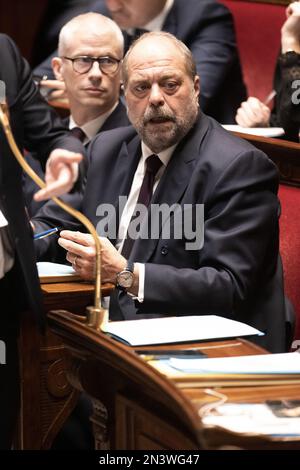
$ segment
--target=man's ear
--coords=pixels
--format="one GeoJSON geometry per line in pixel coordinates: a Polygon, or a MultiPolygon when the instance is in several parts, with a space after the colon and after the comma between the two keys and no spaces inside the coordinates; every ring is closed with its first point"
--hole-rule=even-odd
{"type": "Polygon", "coordinates": [[[196,96],[199,97],[200,91],[200,79],[198,75],[196,75],[194,81],[194,88],[196,96]]]}
{"type": "Polygon", "coordinates": [[[51,61],[52,68],[56,79],[60,81],[63,81],[62,70],[62,59],[59,57],[53,57],[51,61]]]}

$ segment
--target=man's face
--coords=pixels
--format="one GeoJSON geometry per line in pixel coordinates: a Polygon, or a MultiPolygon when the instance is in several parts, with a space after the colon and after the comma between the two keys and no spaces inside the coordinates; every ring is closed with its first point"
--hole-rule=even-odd
{"type": "Polygon", "coordinates": [[[120,28],[125,29],[129,28],[142,27],[158,15],[162,10],[167,0],[105,0],[106,5],[110,12],[113,20],[118,24],[120,28]]]}
{"type": "MultiPolygon", "coordinates": [[[[101,71],[97,62],[94,62],[90,70],[85,73],[78,73],[73,68],[72,61],[62,57],[59,59],[53,59],[53,66],[56,78],[64,80],[71,110],[75,107],[79,110],[84,108],[102,114],[111,109],[118,99],[120,88],[121,67],[113,74],[106,74],[101,71]]],[[[68,39],[68,43],[63,46],[62,56],[73,58],[80,56],[88,56],[95,57],[108,56],[117,59],[122,59],[122,49],[114,34],[110,32],[104,32],[96,35],[89,32],[86,28],[81,28],[85,31],[72,36],[72,40],[68,39]]]]}
{"type": "Polygon", "coordinates": [[[179,142],[187,133],[195,122],[198,110],[199,80],[197,76],[193,81],[187,72],[183,55],[170,40],[159,38],[150,38],[143,40],[135,46],[128,60],[128,80],[125,90],[128,114],[130,120],[142,139],[153,152],[157,153],[179,142]]]}

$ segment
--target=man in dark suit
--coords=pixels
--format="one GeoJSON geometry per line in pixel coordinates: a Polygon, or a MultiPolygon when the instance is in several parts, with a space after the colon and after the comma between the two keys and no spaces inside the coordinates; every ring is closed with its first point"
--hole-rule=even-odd
{"type": "MultiPolygon", "coordinates": [[[[240,63],[237,49],[232,16],[226,7],[214,0],[157,0],[149,2],[148,0],[98,0],[91,9],[112,17],[124,31],[125,49],[126,51],[133,39],[140,33],[134,28],[140,28],[152,31],[166,31],[171,33],[186,44],[192,52],[196,63],[198,73],[201,78],[201,89],[200,104],[203,111],[223,123],[235,123],[235,113],[241,101],[245,99],[246,93],[242,77],[240,63]]],[[[42,76],[52,74],[49,60],[35,69],[36,74],[42,76]]]]}
{"type": "MultiPolygon", "coordinates": [[[[86,146],[99,132],[130,124],[123,103],[119,100],[120,95],[121,73],[120,61],[123,57],[124,47],[124,41],[121,30],[111,19],[97,13],[88,13],[74,18],[65,25],[60,32],[58,56],[52,58],[52,66],[56,79],[61,87],[61,91],[68,100],[70,107],[70,116],[65,122],[66,126],[70,128],[72,132],[80,137],[86,146]],[[100,64],[92,61],[91,57],[102,57],[100,64]]],[[[26,175],[24,181],[24,191],[26,204],[31,217],[45,202],[37,202],[32,198],[37,189],[36,184],[26,175]]],[[[44,176],[38,160],[27,154],[27,160],[40,176],[44,176]]]]}
{"type": "MultiPolygon", "coordinates": [[[[0,449],[6,449],[10,447],[19,407],[19,383],[17,341],[20,313],[29,307],[39,324],[43,325],[40,288],[35,263],[35,258],[32,240],[32,232],[24,208],[21,179],[22,171],[8,145],[2,126],[0,126],[0,238],[0,292],[1,304],[0,327],[0,338],[6,345],[6,363],[0,365],[0,414],[1,418],[0,433],[0,449]]],[[[62,194],[70,189],[78,173],[78,163],[83,156],[73,152],[83,152],[83,147],[78,140],[66,135],[66,131],[56,116],[40,97],[32,79],[28,65],[22,58],[14,43],[6,35],[0,35],[0,69],[1,93],[6,85],[6,99],[8,106],[13,134],[20,149],[27,148],[33,151],[39,151],[40,159],[45,164],[49,154],[46,176],[49,184],[47,189],[39,192],[39,198],[62,194]]]]}
{"type": "MultiPolygon", "coordinates": [[[[148,33],[140,38],[126,56],[123,65],[124,90],[128,108],[128,114],[133,126],[104,133],[95,139],[89,148],[89,167],[84,198],[74,201],[92,221],[101,235],[106,233],[109,238],[102,238],[102,280],[114,283],[118,287],[111,299],[110,316],[113,320],[142,318],[151,315],[217,314],[245,322],[267,332],[262,343],[273,352],[284,350],[284,300],[281,274],[278,262],[278,223],[279,203],[277,198],[278,176],[275,166],[265,155],[249,144],[229,134],[217,122],[198,111],[199,80],[191,54],[185,45],[167,33],[148,33]],[[144,218],[135,211],[136,203],[142,204],[139,208],[144,218]],[[130,239],[137,231],[137,239],[131,244],[130,239]],[[162,210],[161,221],[157,216],[157,208],[162,210]],[[204,204],[204,221],[201,215],[201,204],[204,204]],[[159,163],[155,172],[153,162],[159,163]],[[204,234],[204,243],[202,247],[202,230],[204,234]]],[[[74,230],[61,232],[60,245],[67,250],[67,258],[83,278],[90,279],[94,277],[94,246],[90,236],[76,231],[79,227],[65,217],[63,225],[74,230]]],[[[58,214],[47,206],[34,222],[42,228],[57,223],[58,214]]]]}

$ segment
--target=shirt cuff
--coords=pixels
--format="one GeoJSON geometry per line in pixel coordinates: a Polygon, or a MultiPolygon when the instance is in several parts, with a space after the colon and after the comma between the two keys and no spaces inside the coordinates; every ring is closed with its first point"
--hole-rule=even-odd
{"type": "Polygon", "coordinates": [[[144,294],[145,274],[145,265],[141,263],[134,263],[134,265],[138,268],[139,274],[139,279],[138,296],[132,296],[133,300],[136,300],[141,303],[144,301],[144,294]]]}

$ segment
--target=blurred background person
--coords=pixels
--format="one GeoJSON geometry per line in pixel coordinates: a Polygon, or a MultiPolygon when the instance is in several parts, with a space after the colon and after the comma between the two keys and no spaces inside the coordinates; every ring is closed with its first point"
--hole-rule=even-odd
{"type": "MultiPolygon", "coordinates": [[[[59,38],[58,56],[52,58],[53,71],[57,81],[61,87],[60,93],[67,97],[70,108],[70,116],[65,121],[66,126],[71,129],[71,133],[80,139],[86,146],[95,135],[101,131],[109,130],[117,127],[129,125],[126,110],[120,99],[121,71],[120,63],[124,53],[124,40],[121,30],[114,21],[97,13],[87,13],[76,17],[71,20],[62,28],[59,38]]],[[[45,203],[34,201],[33,196],[37,189],[36,184],[25,174],[24,179],[24,191],[27,207],[31,217],[45,203]]],[[[43,177],[43,170],[35,156],[28,154],[26,159],[34,169],[43,177]]]]}
{"type": "Polygon", "coordinates": [[[285,131],[285,136],[288,140],[299,141],[300,117],[300,43],[300,2],[292,2],[287,8],[286,11],[287,18],[281,29],[281,53],[278,58],[274,78],[274,89],[276,93],[274,107],[271,112],[269,107],[258,99],[254,97],[249,97],[247,101],[243,102],[237,112],[236,118],[236,122],[243,127],[262,127],[275,126],[283,127],[285,131]]]}

